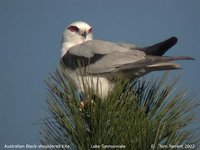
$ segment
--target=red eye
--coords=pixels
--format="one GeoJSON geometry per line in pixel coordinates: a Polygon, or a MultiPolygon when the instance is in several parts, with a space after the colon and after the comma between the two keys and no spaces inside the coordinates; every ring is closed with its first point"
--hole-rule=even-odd
{"type": "Polygon", "coordinates": [[[69,26],[68,29],[69,30],[72,32],[78,32],[79,30],[79,28],[75,26],[69,26]]]}
{"type": "Polygon", "coordinates": [[[92,28],[91,27],[88,31],[88,33],[91,33],[92,32],[92,28]]]}

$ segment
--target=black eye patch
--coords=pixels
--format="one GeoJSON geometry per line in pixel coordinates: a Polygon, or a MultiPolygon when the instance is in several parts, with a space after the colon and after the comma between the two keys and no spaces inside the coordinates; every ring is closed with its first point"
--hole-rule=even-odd
{"type": "Polygon", "coordinates": [[[72,32],[78,32],[79,30],[79,28],[75,26],[68,26],[70,27],[66,28],[72,32]]]}

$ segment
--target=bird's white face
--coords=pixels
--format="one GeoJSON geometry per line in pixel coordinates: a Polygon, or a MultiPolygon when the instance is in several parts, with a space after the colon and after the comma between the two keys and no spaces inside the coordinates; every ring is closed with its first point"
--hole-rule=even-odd
{"type": "Polygon", "coordinates": [[[92,27],[88,24],[84,22],[75,22],[73,23],[72,23],[68,26],[66,28],[64,32],[64,36],[67,38],[71,38],[82,41],[85,42],[83,41],[91,40],[93,38],[92,35],[93,37],[92,32],[92,27]]]}
{"type": "Polygon", "coordinates": [[[67,26],[64,31],[63,33],[62,42],[61,57],[66,53],[68,49],[75,45],[77,45],[89,40],[91,40],[93,39],[92,28],[90,25],[84,22],[80,22],[81,21],[77,22],[74,22],[67,26]]]}

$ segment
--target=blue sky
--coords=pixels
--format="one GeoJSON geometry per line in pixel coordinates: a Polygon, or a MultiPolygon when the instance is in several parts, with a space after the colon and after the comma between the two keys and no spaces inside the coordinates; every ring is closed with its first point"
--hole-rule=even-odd
{"type": "MultiPolygon", "coordinates": [[[[194,92],[199,98],[200,94],[200,82],[199,78],[200,74],[200,17],[200,1],[196,0],[171,0],[165,1],[155,0],[151,1],[137,0],[126,0],[122,1],[110,0],[103,0],[99,1],[89,0],[85,1],[75,0],[0,0],[0,99],[1,103],[0,108],[0,147],[5,144],[39,144],[39,135],[40,125],[31,125],[36,121],[48,115],[46,107],[45,98],[46,91],[44,81],[53,70],[58,66],[60,57],[60,47],[61,35],[66,25],[73,21],[82,20],[87,22],[93,26],[94,37],[100,39],[118,42],[127,42],[134,43],[140,46],[147,46],[154,43],[172,36],[177,36],[179,39],[178,44],[167,53],[167,55],[188,55],[197,59],[194,61],[180,62],[184,70],[173,71],[172,75],[181,75],[180,87],[187,88],[194,92]]],[[[200,111],[196,109],[197,118],[200,118],[200,111]]],[[[158,73],[151,73],[150,78],[158,73]]],[[[196,100],[200,102],[198,98],[196,100]]]]}

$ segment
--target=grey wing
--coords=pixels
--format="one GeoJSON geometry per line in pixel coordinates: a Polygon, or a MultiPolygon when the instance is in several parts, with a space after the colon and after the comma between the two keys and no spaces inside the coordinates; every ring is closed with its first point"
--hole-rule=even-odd
{"type": "Polygon", "coordinates": [[[106,73],[117,72],[121,70],[126,70],[131,68],[128,67],[127,69],[126,66],[132,64],[131,67],[132,68],[137,67],[133,65],[135,64],[133,63],[140,62],[144,62],[146,58],[144,53],[142,53],[138,51],[128,51],[126,52],[116,52],[110,53],[106,55],[100,59],[96,62],[88,66],[88,72],[92,74],[101,74],[106,73]]]}
{"type": "Polygon", "coordinates": [[[64,56],[62,59],[66,66],[70,68],[75,70],[78,66],[76,62],[77,62],[78,59],[81,63],[81,67],[83,66],[87,68],[87,73],[92,74],[102,74],[121,71],[125,70],[143,68],[153,65],[158,65],[161,63],[163,63],[179,59],[186,59],[184,58],[163,57],[157,56],[152,56],[146,55],[143,51],[139,50],[131,50],[115,43],[113,43],[106,41],[94,40],[90,40],[92,41],[85,42],[79,45],[73,47],[69,49],[69,51],[64,56]]]}
{"type": "Polygon", "coordinates": [[[92,73],[105,73],[111,71],[115,71],[120,67],[126,64],[128,64],[133,63],[137,61],[144,60],[145,58],[145,53],[140,51],[135,50],[133,51],[123,47],[111,42],[98,40],[91,40],[78,45],[71,48],[69,50],[62,58],[63,61],[66,66],[72,69],[77,69],[78,65],[77,61],[81,62],[82,66],[86,66],[89,68],[89,72],[92,73]]]}
{"type": "Polygon", "coordinates": [[[139,50],[145,52],[145,54],[150,55],[158,56],[162,56],[165,52],[177,43],[177,39],[176,37],[172,37],[168,39],[163,41],[147,47],[141,48],[143,47],[138,47],[135,45],[124,43],[119,43],[118,45],[126,48],[132,50],[139,50]]]}
{"type": "Polygon", "coordinates": [[[133,51],[123,52],[117,52],[106,55],[94,63],[89,65],[88,68],[88,73],[93,74],[99,74],[116,73],[116,72],[132,70],[137,69],[142,69],[147,68],[151,70],[150,68],[152,68],[152,72],[154,70],[165,70],[165,68],[172,69],[178,69],[180,66],[177,65],[169,62],[176,60],[190,60],[193,58],[181,56],[179,57],[173,57],[153,56],[148,56],[141,52],[136,50],[133,51]]]}
{"type": "Polygon", "coordinates": [[[111,42],[99,40],[92,40],[85,42],[81,44],[75,46],[69,49],[69,52],[72,54],[79,56],[81,56],[89,58],[93,57],[96,53],[97,54],[103,55],[115,52],[122,52],[129,51],[128,49],[111,42]]]}

